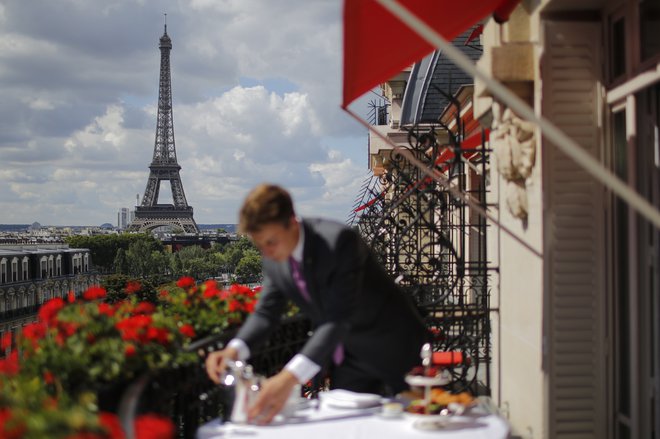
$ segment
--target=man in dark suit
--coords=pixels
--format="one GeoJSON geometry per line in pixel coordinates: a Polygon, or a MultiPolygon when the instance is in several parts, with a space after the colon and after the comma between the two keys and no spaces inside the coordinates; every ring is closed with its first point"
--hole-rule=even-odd
{"type": "Polygon", "coordinates": [[[249,235],[263,256],[263,289],[256,309],[225,349],[210,354],[205,363],[211,380],[217,382],[227,359],[247,359],[252,348],[265,339],[280,320],[288,300],[293,300],[310,319],[314,328],[313,334],[300,352],[285,367],[282,371],[265,382],[255,403],[248,413],[250,419],[267,424],[282,409],[294,385],[307,382],[325,366],[329,366],[332,387],[370,393],[396,393],[406,388],[403,375],[419,361],[420,348],[428,336],[423,323],[411,300],[394,284],[357,233],[343,224],[323,219],[298,219],[295,215],[290,195],[278,186],[264,184],[257,187],[248,195],[240,211],[240,229],[249,235]]]}

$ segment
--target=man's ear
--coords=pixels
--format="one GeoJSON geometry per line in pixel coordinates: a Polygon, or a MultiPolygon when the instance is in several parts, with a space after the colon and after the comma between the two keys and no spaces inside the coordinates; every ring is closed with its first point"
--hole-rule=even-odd
{"type": "Polygon", "coordinates": [[[292,227],[290,226],[294,226],[298,223],[297,222],[295,215],[292,215],[289,219],[287,226],[287,228],[292,227]]]}

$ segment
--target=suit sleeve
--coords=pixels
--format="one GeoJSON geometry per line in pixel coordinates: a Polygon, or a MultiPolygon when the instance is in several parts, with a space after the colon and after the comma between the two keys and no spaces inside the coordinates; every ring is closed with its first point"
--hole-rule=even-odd
{"type": "Polygon", "coordinates": [[[349,331],[355,307],[356,299],[361,290],[367,252],[366,248],[356,233],[349,229],[345,229],[339,235],[330,261],[323,261],[319,263],[333,263],[335,266],[327,279],[320,279],[316,281],[326,283],[318,286],[325,291],[323,297],[324,320],[315,330],[312,336],[305,345],[300,353],[318,364],[325,364],[331,357],[336,348],[342,341],[349,331]]]}
{"type": "Polygon", "coordinates": [[[266,340],[271,331],[279,325],[287,301],[279,289],[277,289],[265,271],[260,297],[254,312],[248,317],[235,337],[242,340],[247,344],[251,352],[254,352],[254,348],[262,342],[266,340]]]}

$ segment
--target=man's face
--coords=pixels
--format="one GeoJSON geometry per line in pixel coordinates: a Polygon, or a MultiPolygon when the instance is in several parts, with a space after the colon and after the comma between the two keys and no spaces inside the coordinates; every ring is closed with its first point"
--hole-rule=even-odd
{"type": "Polygon", "coordinates": [[[291,220],[286,226],[280,223],[272,223],[264,225],[257,231],[249,234],[250,238],[265,258],[271,259],[279,262],[287,260],[292,253],[299,239],[299,225],[295,218],[291,218],[291,220]]]}

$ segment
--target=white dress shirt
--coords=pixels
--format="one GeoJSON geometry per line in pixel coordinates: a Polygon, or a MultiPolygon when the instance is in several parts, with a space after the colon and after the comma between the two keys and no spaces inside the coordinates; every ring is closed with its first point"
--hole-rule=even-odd
{"type": "MultiPolygon", "coordinates": [[[[317,374],[320,370],[321,366],[317,364],[307,357],[301,354],[297,354],[283,367],[293,374],[297,378],[299,383],[303,384],[307,382],[317,374]]],[[[236,349],[238,353],[238,359],[245,362],[250,356],[250,351],[248,346],[242,339],[234,338],[228,343],[227,347],[236,349]]],[[[300,219],[296,218],[299,225],[299,239],[291,255],[294,259],[302,265],[303,258],[304,238],[304,228],[300,219]]]]}

